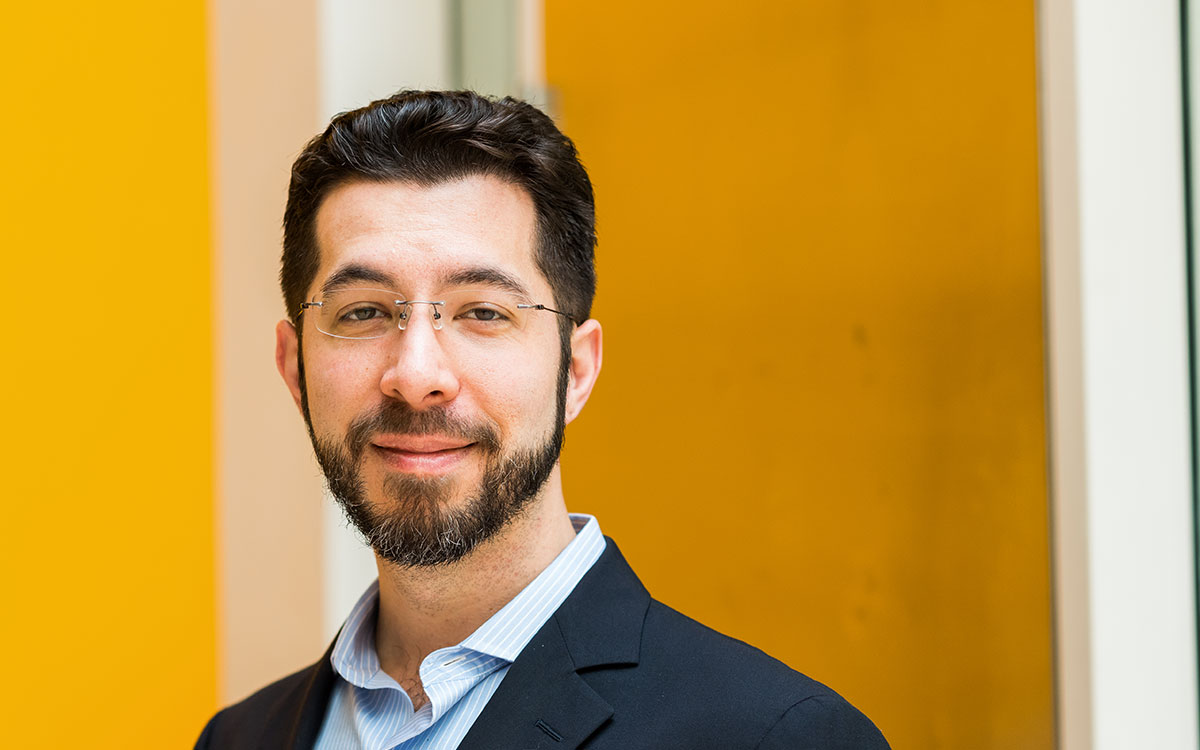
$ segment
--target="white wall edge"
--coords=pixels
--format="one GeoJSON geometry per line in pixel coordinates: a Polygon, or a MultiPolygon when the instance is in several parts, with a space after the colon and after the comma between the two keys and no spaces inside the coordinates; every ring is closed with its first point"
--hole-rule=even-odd
{"type": "Polygon", "coordinates": [[[1043,184],[1055,597],[1059,750],[1115,750],[1136,747],[1195,749],[1197,745],[1196,636],[1192,529],[1182,122],[1179,6],[1170,0],[1043,0],[1039,7],[1043,184]]]}

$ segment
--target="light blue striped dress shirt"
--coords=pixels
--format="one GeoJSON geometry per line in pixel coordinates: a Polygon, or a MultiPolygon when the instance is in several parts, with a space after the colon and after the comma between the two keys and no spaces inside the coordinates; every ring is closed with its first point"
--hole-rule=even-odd
{"type": "Polygon", "coordinates": [[[320,750],[449,750],[458,746],[501,683],[514,659],[566,598],[599,557],[607,544],[594,517],[572,514],[576,536],[548,567],[513,599],[458,645],[433,651],[422,662],[419,672],[428,701],[415,712],[410,697],[393,678],[381,671],[374,641],[379,585],[377,580],[357,602],[336,642],[330,659],[338,676],[315,747],[320,750]]]}

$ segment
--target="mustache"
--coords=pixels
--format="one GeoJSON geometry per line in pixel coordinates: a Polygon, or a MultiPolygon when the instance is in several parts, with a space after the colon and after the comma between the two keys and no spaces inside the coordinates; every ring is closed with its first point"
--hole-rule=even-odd
{"type": "Polygon", "coordinates": [[[489,452],[499,452],[500,442],[497,427],[492,423],[470,421],[452,413],[445,407],[438,406],[419,411],[399,401],[390,401],[380,405],[354,419],[347,430],[345,442],[352,459],[357,462],[373,436],[383,433],[415,435],[442,435],[473,443],[489,452]]]}

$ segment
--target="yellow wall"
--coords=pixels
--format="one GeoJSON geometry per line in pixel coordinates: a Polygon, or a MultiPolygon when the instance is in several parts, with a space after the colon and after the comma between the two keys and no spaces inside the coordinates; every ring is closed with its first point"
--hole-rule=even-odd
{"type": "Polygon", "coordinates": [[[76,1],[8,4],[0,33],[5,178],[0,189],[5,267],[2,375],[4,518],[2,529],[4,685],[0,690],[5,747],[165,748],[190,746],[216,702],[212,547],[210,273],[206,148],[205,3],[194,0],[167,3],[133,0],[100,3],[76,1]]]}
{"type": "Polygon", "coordinates": [[[1053,733],[1036,141],[1034,3],[702,1],[576,3],[546,0],[547,67],[565,128],[577,141],[598,191],[600,295],[596,313],[606,327],[606,369],[584,417],[569,432],[564,471],[571,508],[596,512],[658,597],[719,629],[754,643],[839,690],[874,718],[897,748],[1051,748],[1053,733]]]}

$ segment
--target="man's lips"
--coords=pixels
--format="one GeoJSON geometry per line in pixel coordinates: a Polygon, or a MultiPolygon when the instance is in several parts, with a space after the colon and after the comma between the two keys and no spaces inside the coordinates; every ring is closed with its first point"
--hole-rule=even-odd
{"type": "Polygon", "coordinates": [[[471,445],[471,441],[444,436],[430,435],[382,435],[373,437],[372,444],[380,448],[409,453],[433,453],[461,448],[471,445]]]}
{"type": "Polygon", "coordinates": [[[475,444],[461,439],[442,436],[428,435],[415,436],[400,435],[396,436],[377,436],[370,441],[372,446],[388,467],[396,471],[407,473],[426,473],[435,474],[447,472],[460,462],[475,444]]]}

